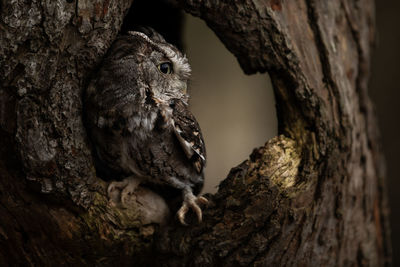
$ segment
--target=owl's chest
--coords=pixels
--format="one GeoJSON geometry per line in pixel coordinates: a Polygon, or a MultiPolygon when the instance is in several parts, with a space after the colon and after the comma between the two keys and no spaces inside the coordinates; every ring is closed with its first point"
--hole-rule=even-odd
{"type": "Polygon", "coordinates": [[[156,137],[162,135],[165,139],[165,134],[171,134],[172,116],[172,108],[153,107],[145,110],[143,109],[137,111],[133,113],[127,121],[127,125],[126,128],[133,138],[140,142],[147,143],[145,142],[150,141],[156,137]]]}
{"type": "Polygon", "coordinates": [[[127,130],[134,136],[140,139],[146,139],[151,135],[155,128],[158,116],[158,111],[154,109],[152,110],[144,111],[140,111],[140,110],[132,114],[132,115],[127,121],[127,130]]]}

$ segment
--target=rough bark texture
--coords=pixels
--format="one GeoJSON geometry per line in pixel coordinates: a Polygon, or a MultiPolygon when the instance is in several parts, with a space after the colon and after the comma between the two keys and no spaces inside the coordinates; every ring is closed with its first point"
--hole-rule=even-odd
{"type": "Polygon", "coordinates": [[[168,266],[250,266],[350,266],[359,265],[374,266],[390,264],[390,251],[384,181],[380,159],[376,125],[367,92],[371,46],[374,34],[374,8],[372,0],[226,1],[188,0],[177,3],[185,10],[204,19],[238,60],[246,73],[269,72],[273,82],[277,103],[280,135],[267,142],[265,146],[255,150],[248,160],[232,170],[217,194],[209,197],[211,204],[205,211],[203,224],[188,227],[169,225],[157,234],[158,224],[142,224],[140,207],[134,205],[127,210],[109,206],[105,193],[105,183],[96,177],[82,119],[82,95],[91,74],[114,39],[131,4],[130,0],[62,1],[0,1],[0,144],[0,265],[53,265],[57,264],[126,265],[157,263],[168,266]]]}

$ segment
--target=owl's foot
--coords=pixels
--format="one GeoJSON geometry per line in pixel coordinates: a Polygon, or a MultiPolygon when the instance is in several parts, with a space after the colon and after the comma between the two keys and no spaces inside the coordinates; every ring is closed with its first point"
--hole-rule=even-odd
{"type": "Polygon", "coordinates": [[[135,191],[141,181],[140,179],[131,177],[129,177],[121,181],[115,181],[110,183],[107,190],[108,196],[110,200],[110,205],[115,206],[119,204],[126,206],[127,203],[131,196],[135,191]]]}
{"type": "Polygon", "coordinates": [[[187,212],[188,212],[190,208],[196,213],[198,219],[198,223],[202,221],[202,211],[200,207],[199,208],[199,204],[208,204],[208,200],[205,198],[201,196],[197,197],[193,195],[194,194],[190,191],[184,193],[184,200],[182,205],[180,209],[178,210],[177,214],[179,221],[184,225],[188,225],[185,221],[185,216],[187,212]]]}

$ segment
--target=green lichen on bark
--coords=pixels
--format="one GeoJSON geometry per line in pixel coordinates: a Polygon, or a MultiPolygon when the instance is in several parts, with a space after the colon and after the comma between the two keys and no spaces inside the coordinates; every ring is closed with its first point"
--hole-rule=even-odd
{"type": "Polygon", "coordinates": [[[263,151],[264,152],[259,162],[260,166],[258,169],[259,174],[268,177],[273,185],[278,186],[283,191],[295,185],[298,173],[298,168],[301,161],[299,150],[300,149],[294,140],[293,140],[282,135],[272,139],[267,142],[263,151]]]}

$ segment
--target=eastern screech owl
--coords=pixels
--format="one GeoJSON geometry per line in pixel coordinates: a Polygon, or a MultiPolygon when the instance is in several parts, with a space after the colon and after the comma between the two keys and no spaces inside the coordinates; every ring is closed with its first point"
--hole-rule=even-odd
{"type": "Polygon", "coordinates": [[[165,41],[163,37],[152,29],[146,28],[144,32],[130,32],[126,35],[118,37],[110,49],[96,77],[89,85],[86,96],[86,117],[89,134],[93,143],[97,166],[112,177],[126,177],[123,181],[109,183],[108,192],[109,196],[116,190],[120,190],[121,201],[124,205],[124,196],[133,192],[139,183],[165,185],[182,191],[183,203],[177,213],[179,221],[185,225],[185,215],[190,208],[196,213],[199,221],[203,218],[200,204],[207,204],[205,197],[197,196],[203,185],[203,169],[205,165],[205,147],[198,123],[188,108],[187,84],[191,70],[186,57],[175,47],[165,41]]]}

